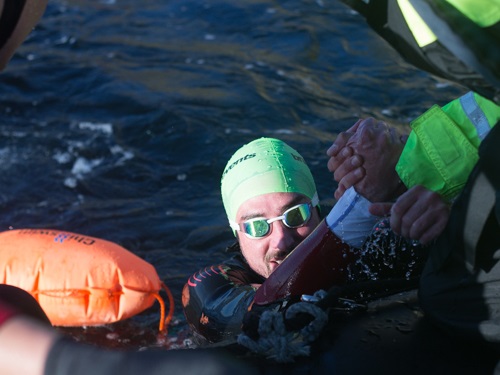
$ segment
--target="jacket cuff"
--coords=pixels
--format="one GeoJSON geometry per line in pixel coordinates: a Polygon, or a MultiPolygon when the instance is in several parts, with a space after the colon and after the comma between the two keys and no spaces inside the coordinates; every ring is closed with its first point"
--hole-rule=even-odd
{"type": "Polygon", "coordinates": [[[439,106],[435,105],[411,123],[412,130],[396,167],[397,172],[408,189],[417,185],[421,185],[440,194],[444,198],[449,200],[455,197],[463,187],[478,158],[477,150],[454,122],[439,106]]]}
{"type": "Polygon", "coordinates": [[[375,225],[381,218],[370,214],[368,209],[371,204],[368,200],[356,192],[354,187],[350,187],[334,206],[326,218],[326,222],[331,231],[337,235],[342,241],[355,248],[360,248],[366,239],[371,233],[375,225]]]}

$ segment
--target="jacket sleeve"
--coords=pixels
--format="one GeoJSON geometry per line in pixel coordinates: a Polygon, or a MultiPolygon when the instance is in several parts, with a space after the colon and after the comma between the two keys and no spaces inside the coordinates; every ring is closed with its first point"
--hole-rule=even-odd
{"type": "Polygon", "coordinates": [[[422,185],[440,194],[446,199],[451,200],[461,191],[469,175],[478,159],[478,148],[482,140],[493,126],[500,120],[500,106],[474,93],[470,92],[462,97],[453,101],[441,108],[435,105],[411,123],[412,130],[396,168],[401,179],[408,188],[418,185],[422,185]]]}
{"type": "Polygon", "coordinates": [[[259,280],[251,280],[251,273],[247,269],[230,264],[222,264],[205,268],[192,275],[184,287],[182,300],[186,319],[194,334],[199,338],[213,343],[228,340],[234,340],[241,331],[241,327],[244,316],[248,311],[253,301],[256,289],[250,284],[263,282],[259,280]]]}

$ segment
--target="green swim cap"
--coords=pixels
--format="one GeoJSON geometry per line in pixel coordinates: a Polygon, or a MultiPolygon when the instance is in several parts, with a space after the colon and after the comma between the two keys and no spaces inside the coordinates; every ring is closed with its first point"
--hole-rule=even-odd
{"type": "Polygon", "coordinates": [[[221,181],[221,191],[224,206],[229,220],[235,221],[237,212],[242,203],[249,199],[263,194],[281,192],[300,193],[313,200],[317,195],[315,183],[312,175],[302,156],[295,150],[282,141],[271,138],[260,138],[249,143],[238,149],[228,162],[223,173],[221,181]]]}

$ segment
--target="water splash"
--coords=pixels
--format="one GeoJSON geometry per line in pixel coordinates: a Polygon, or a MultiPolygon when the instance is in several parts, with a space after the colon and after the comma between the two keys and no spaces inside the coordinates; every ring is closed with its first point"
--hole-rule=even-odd
{"type": "Polygon", "coordinates": [[[359,251],[360,256],[356,262],[349,267],[349,279],[356,282],[370,280],[396,279],[409,280],[419,275],[427,257],[427,249],[417,242],[409,241],[400,236],[396,235],[391,229],[388,219],[384,219],[376,225],[372,233],[359,251]]]}

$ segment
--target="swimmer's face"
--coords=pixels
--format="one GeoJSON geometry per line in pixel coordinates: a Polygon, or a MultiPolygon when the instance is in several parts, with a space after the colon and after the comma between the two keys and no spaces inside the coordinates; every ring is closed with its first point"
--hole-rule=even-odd
{"type": "Polygon", "coordinates": [[[26,0],[23,7],[23,2],[15,0],[0,0],[0,18],[4,13],[9,15],[11,22],[7,22],[0,25],[0,71],[4,69],[19,46],[25,39],[32,30],[44,12],[47,4],[47,0],[26,0]]]}
{"type": "MultiPolygon", "coordinates": [[[[242,253],[251,268],[260,275],[266,278],[278,267],[286,256],[304,239],[316,228],[320,221],[318,210],[314,207],[311,211],[311,218],[303,226],[296,228],[289,228],[280,220],[272,222],[270,232],[268,235],[258,239],[250,238],[243,232],[237,230],[237,235],[242,253]]],[[[247,220],[255,218],[264,218],[268,219],[280,216],[288,209],[302,203],[308,203],[312,200],[301,194],[293,193],[270,193],[258,196],[247,200],[239,207],[236,217],[236,222],[241,223],[247,220]]]]}

